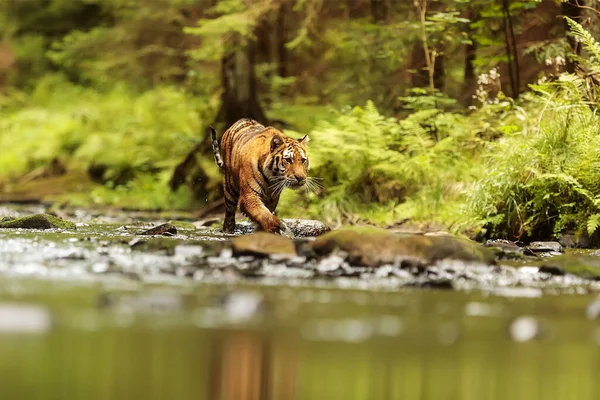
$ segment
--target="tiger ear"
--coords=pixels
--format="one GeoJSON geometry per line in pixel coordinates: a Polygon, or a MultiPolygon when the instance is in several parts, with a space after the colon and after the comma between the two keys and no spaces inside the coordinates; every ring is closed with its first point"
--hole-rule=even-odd
{"type": "Polygon", "coordinates": [[[271,140],[271,152],[273,151],[283,144],[283,140],[279,135],[275,135],[271,140]]]}
{"type": "Polygon", "coordinates": [[[298,140],[300,144],[304,144],[303,145],[307,144],[310,140],[308,136],[309,135],[305,135],[305,136],[298,140]]]}

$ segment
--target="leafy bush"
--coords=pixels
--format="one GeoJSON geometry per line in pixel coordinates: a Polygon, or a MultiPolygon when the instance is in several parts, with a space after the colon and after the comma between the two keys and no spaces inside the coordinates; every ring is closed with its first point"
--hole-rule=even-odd
{"type": "MultiPolygon", "coordinates": [[[[469,174],[470,156],[479,147],[479,139],[466,128],[467,117],[434,109],[415,112],[404,120],[382,117],[371,101],[364,108],[356,107],[341,115],[333,122],[320,122],[310,133],[309,151],[311,162],[311,175],[322,177],[325,191],[319,194],[310,193],[305,197],[303,206],[311,215],[333,220],[343,217],[352,218],[359,215],[373,222],[388,223],[401,218],[422,218],[431,215],[447,197],[454,198],[458,195],[458,182],[469,174]]],[[[303,203],[300,196],[288,195],[285,206],[291,209],[303,203]]]]}
{"type": "Polygon", "coordinates": [[[144,175],[158,176],[161,171],[171,172],[177,163],[181,161],[201,137],[200,127],[212,116],[213,109],[211,104],[189,96],[181,89],[169,86],[159,87],[140,94],[122,85],[117,85],[108,92],[102,92],[73,85],[56,76],[48,76],[40,80],[32,94],[26,97],[22,108],[7,108],[0,112],[0,147],[4,149],[0,154],[0,182],[11,180],[37,167],[47,165],[57,157],[68,169],[93,170],[99,171],[97,179],[113,188],[123,185],[119,190],[147,188],[150,193],[157,190],[149,188],[148,182],[160,183],[160,190],[169,191],[164,179],[152,178],[144,175]]]}
{"type": "MultiPolygon", "coordinates": [[[[538,106],[537,118],[528,118],[527,129],[507,135],[492,145],[486,155],[486,175],[480,182],[469,203],[488,236],[502,236],[511,238],[559,236],[564,229],[573,229],[580,233],[594,234],[600,224],[600,138],[597,128],[600,122],[596,110],[596,104],[591,102],[590,86],[582,76],[562,73],[556,80],[532,86],[539,95],[535,101],[538,106]]],[[[597,71],[600,52],[600,45],[579,25],[570,20],[576,35],[580,38],[591,57],[591,63],[581,64],[593,71],[597,71]]]]}

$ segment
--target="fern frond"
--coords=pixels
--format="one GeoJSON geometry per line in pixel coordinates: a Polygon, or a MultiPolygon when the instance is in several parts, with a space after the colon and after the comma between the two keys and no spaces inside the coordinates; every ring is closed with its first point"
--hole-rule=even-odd
{"type": "Polygon", "coordinates": [[[600,214],[593,214],[588,218],[587,223],[587,231],[590,236],[595,233],[598,228],[599,226],[600,228],[600,214]]]}
{"type": "Polygon", "coordinates": [[[594,56],[596,62],[600,62],[600,44],[594,38],[591,33],[578,23],[570,18],[568,17],[564,17],[569,25],[574,36],[580,40],[583,43],[584,49],[594,56]]]}

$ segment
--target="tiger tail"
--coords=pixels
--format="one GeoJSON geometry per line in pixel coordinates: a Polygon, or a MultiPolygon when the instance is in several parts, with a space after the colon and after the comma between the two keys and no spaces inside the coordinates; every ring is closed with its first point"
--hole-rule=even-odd
{"type": "Polygon", "coordinates": [[[224,165],[220,152],[220,146],[218,141],[217,140],[217,135],[215,130],[213,126],[210,126],[211,133],[212,139],[212,146],[215,159],[217,165],[221,171],[222,173],[224,169],[224,165]]]}

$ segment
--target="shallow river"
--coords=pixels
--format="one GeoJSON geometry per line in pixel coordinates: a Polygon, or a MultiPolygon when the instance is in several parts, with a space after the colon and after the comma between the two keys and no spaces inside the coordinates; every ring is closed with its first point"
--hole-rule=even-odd
{"type": "Polygon", "coordinates": [[[474,399],[600,399],[600,325],[595,318],[600,310],[594,294],[554,292],[531,288],[462,291],[400,288],[362,285],[344,280],[251,280],[228,275],[227,269],[207,280],[164,267],[189,254],[162,255],[131,252],[126,240],[118,245],[103,243],[101,231],[90,241],[90,232],[52,237],[42,233],[4,231],[0,235],[0,374],[2,399],[282,399],[474,399]]]}

